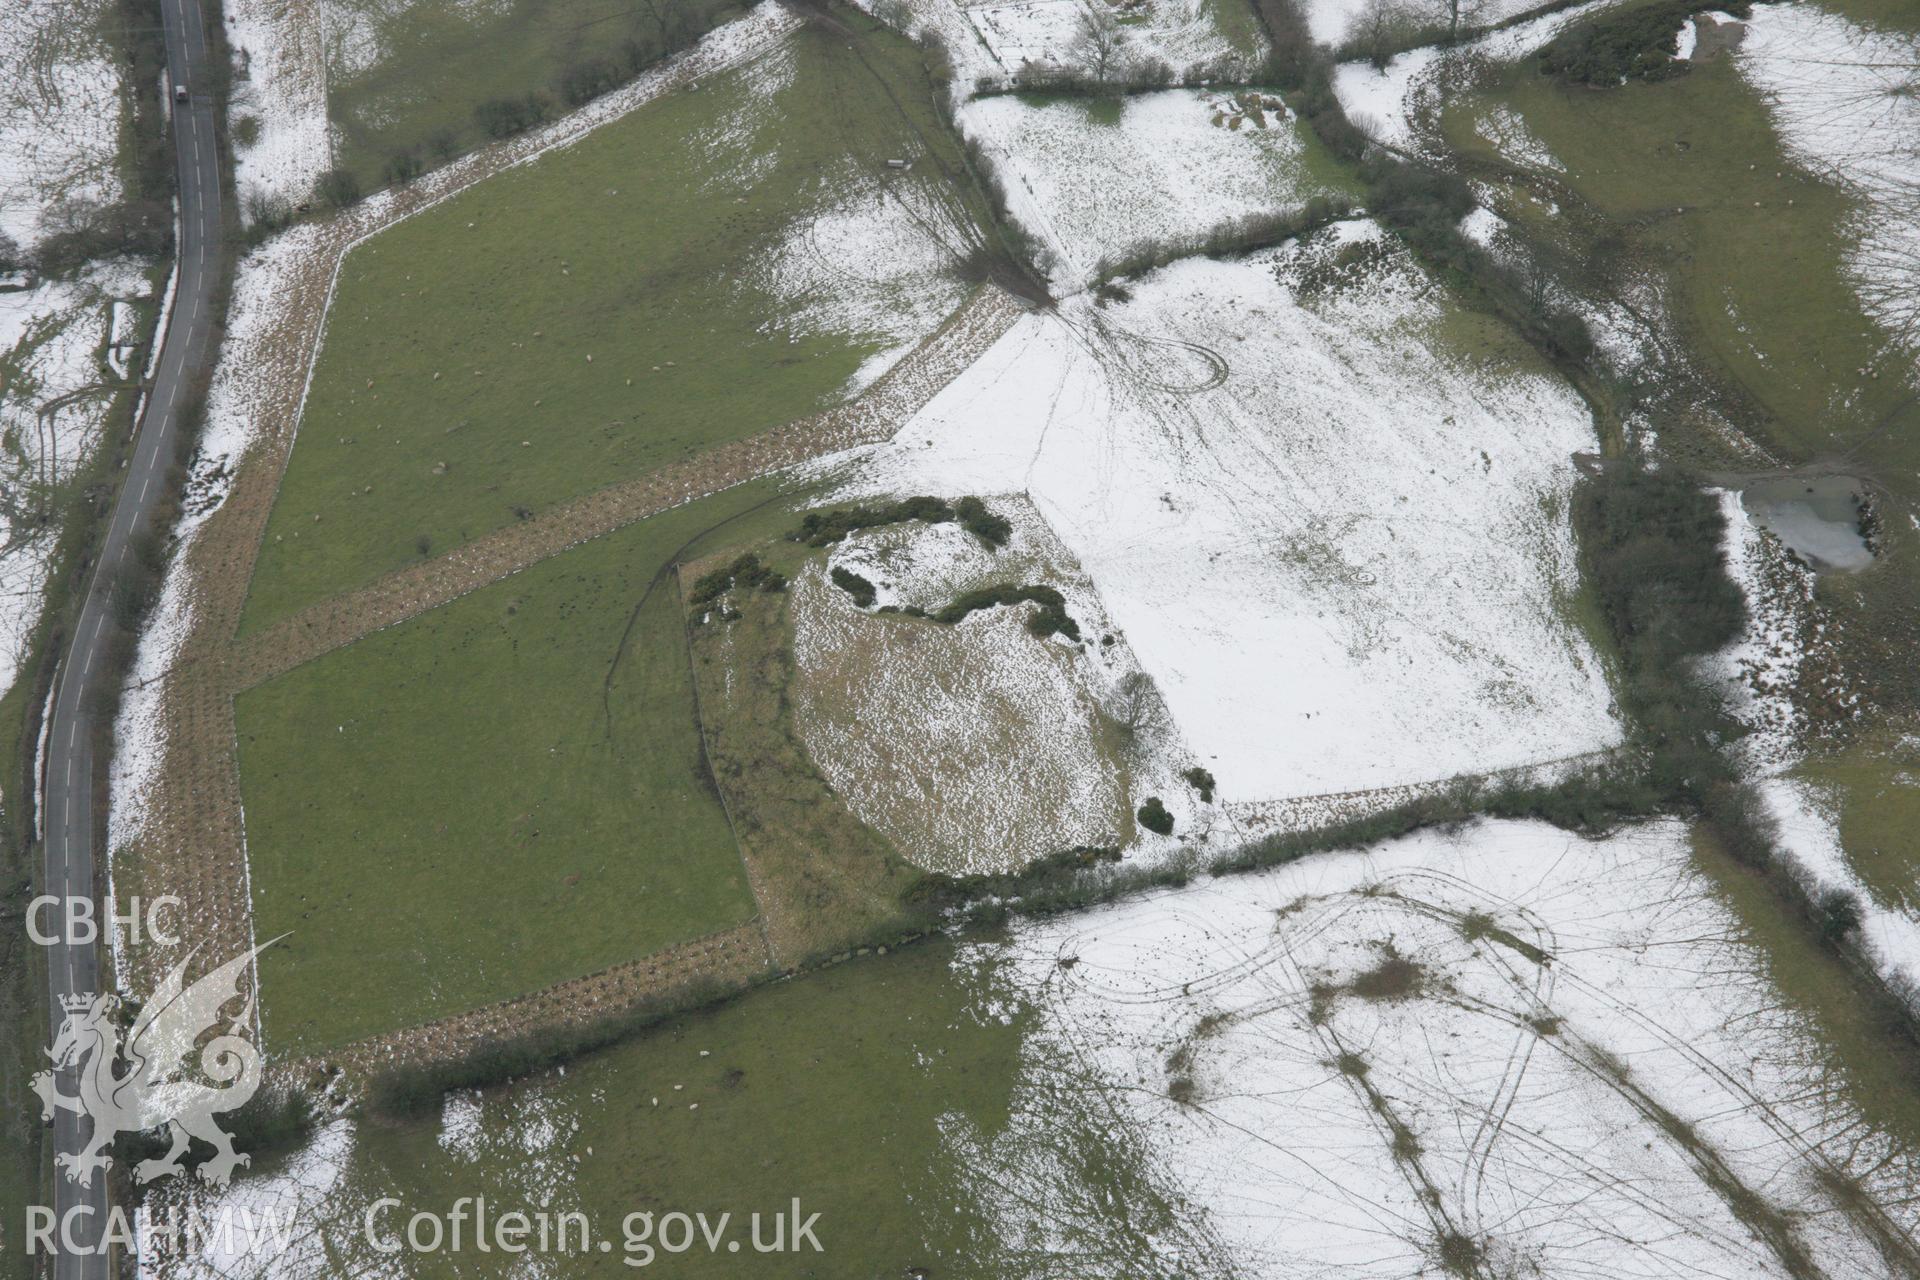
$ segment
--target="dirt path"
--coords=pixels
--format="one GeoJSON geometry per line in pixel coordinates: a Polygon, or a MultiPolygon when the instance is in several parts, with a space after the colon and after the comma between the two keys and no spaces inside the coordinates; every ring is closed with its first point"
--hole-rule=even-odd
{"type": "Polygon", "coordinates": [[[747,986],[771,973],[772,960],[757,920],[671,947],[612,968],[521,996],[351,1044],[341,1050],[287,1063],[275,1070],[285,1078],[300,1084],[328,1066],[341,1067],[354,1082],[363,1081],[383,1068],[399,1064],[450,1058],[481,1041],[587,1021],[631,1009],[647,998],[668,996],[696,985],[747,986]]]}

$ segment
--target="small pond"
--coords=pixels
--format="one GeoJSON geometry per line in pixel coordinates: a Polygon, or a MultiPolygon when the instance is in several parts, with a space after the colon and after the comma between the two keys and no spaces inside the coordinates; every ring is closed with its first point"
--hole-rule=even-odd
{"type": "Polygon", "coordinates": [[[1778,536],[1787,546],[1821,570],[1857,570],[1870,564],[1874,556],[1863,533],[1861,496],[1867,485],[1855,477],[1835,475],[1815,478],[1783,478],[1757,482],[1743,491],[1742,502],[1755,521],[1778,536]]]}

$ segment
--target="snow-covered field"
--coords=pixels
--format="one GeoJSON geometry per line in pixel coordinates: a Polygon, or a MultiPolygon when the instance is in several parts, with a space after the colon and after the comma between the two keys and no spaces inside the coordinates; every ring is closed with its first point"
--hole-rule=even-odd
{"type": "MultiPolygon", "coordinates": [[[[960,130],[995,161],[1014,218],[1041,242],[1055,285],[1068,292],[1087,286],[1099,264],[1155,242],[1192,238],[1247,214],[1283,212],[1316,193],[1304,170],[1304,142],[1299,127],[1276,95],[1241,89],[1175,89],[1127,96],[1105,105],[1118,119],[1099,121],[1084,100],[1038,102],[1012,93],[972,96],[976,87],[1003,87],[1024,70],[1088,70],[1080,33],[1093,10],[1085,0],[1039,0],[1035,3],[960,5],[951,0],[878,0],[866,5],[898,28],[937,39],[954,64],[953,103],[960,130]]],[[[1257,60],[1234,50],[1203,0],[1163,0],[1125,8],[1112,75],[1124,80],[1127,68],[1155,59],[1191,83],[1257,77],[1257,60]]]]}
{"type": "Polygon", "coordinates": [[[1000,1247],[1030,1275],[1090,1279],[1151,1274],[1279,1276],[1639,1278],[1888,1277],[1912,1273],[1919,1163],[1864,1121],[1819,1044],[1766,978],[1766,958],[1691,865],[1685,827],[1662,821],[1590,842],[1541,825],[1476,823],[1455,834],[1434,833],[1019,927],[1009,945],[976,945],[962,971],[979,983],[981,1017],[1036,1007],[1010,1124],[986,1136],[955,1116],[948,1132],[953,1161],[996,1215],[1000,1247]],[[1114,1193],[1088,1179],[1090,1169],[1175,1212],[1112,1214],[1114,1193]]]}
{"type": "Polygon", "coordinates": [[[1488,111],[1482,118],[1479,131],[1502,155],[1515,161],[1546,172],[1561,172],[1564,167],[1546,146],[1535,136],[1521,117],[1509,107],[1499,106],[1488,111]]]}
{"type": "MultiPolygon", "coordinates": [[[[59,533],[60,487],[71,481],[99,445],[111,400],[109,384],[124,384],[139,375],[127,365],[141,336],[131,301],[150,292],[142,263],[117,261],[91,263],[64,280],[39,279],[9,262],[0,294],[0,694],[12,686],[44,608],[49,564],[59,533]]],[[[45,238],[83,224],[93,212],[122,198],[119,165],[123,95],[116,50],[100,29],[113,7],[102,0],[16,0],[0,18],[0,243],[28,264],[45,238]]]]}
{"type": "Polygon", "coordinates": [[[42,517],[58,517],[57,492],[91,456],[100,440],[111,398],[107,384],[126,380],[110,365],[115,311],[149,290],[139,265],[124,261],[91,265],[71,280],[45,280],[32,289],[0,293],[0,693],[13,684],[27,641],[41,616],[49,561],[60,529],[42,517]]]}
{"type": "Polygon", "coordinates": [[[1080,0],[1029,0],[1023,3],[957,6],[1001,69],[1011,74],[1031,66],[1056,66],[1069,64],[1085,14],[1090,12],[1080,0]]]}
{"type": "Polygon", "coordinates": [[[110,46],[97,27],[112,7],[103,0],[11,0],[0,20],[0,231],[24,250],[69,224],[69,216],[116,200],[121,190],[117,167],[122,89],[110,46]]]}
{"type": "Polygon", "coordinates": [[[954,268],[967,231],[949,224],[952,211],[930,184],[919,181],[883,181],[850,161],[827,187],[837,193],[829,205],[796,222],[782,247],[759,266],[761,284],[787,308],[768,323],[786,333],[837,334],[880,345],[841,390],[848,397],[864,389],[964,303],[969,289],[954,268]]]}
{"type": "Polygon", "coordinates": [[[1846,229],[1853,244],[1847,260],[1866,310],[1912,353],[1920,354],[1920,35],[1870,28],[1810,4],[1758,4],[1734,58],[1741,72],[1763,94],[1788,152],[1800,163],[1862,197],[1863,210],[1846,229]]]}
{"type": "MultiPolygon", "coordinates": [[[[863,5],[906,31],[932,30],[947,47],[957,69],[955,92],[970,92],[978,81],[1001,84],[1024,71],[1076,67],[1084,60],[1078,41],[1094,5],[1105,0],[1018,0],[1012,3],[961,3],[957,0],[871,0],[863,5]]],[[[1217,26],[1208,0],[1141,0],[1122,9],[1126,22],[1120,29],[1121,62],[1159,59],[1181,76],[1205,68],[1227,73],[1246,70],[1258,62],[1253,50],[1238,49],[1217,26]]]]}
{"type": "Polygon", "coordinates": [[[309,197],[319,176],[332,165],[331,129],[327,113],[327,52],[324,22],[329,6],[287,3],[283,0],[224,0],[228,42],[238,69],[233,81],[229,118],[256,120],[258,135],[252,144],[234,139],[235,185],[246,217],[250,201],[260,198],[298,203],[309,197]]]}
{"type": "MultiPolygon", "coordinates": [[[[819,204],[811,210],[797,210],[774,252],[744,265],[743,274],[778,303],[768,310],[764,331],[794,341],[798,334],[835,335],[878,346],[841,391],[849,397],[868,386],[965,302],[969,288],[955,269],[981,235],[929,156],[909,154],[907,170],[878,170],[849,158],[819,175],[814,186],[819,204]]],[[[782,96],[794,88],[797,66],[791,42],[779,39],[733,74],[716,98],[732,105],[694,140],[705,176],[700,188],[720,201],[749,192],[778,161],[767,126],[783,112],[782,96]]]]}
{"type": "MultiPolygon", "coordinates": [[[[1539,1280],[1893,1280],[1914,1271],[1916,1155],[1877,1127],[1849,1094],[1847,1072],[1768,977],[1768,957],[1693,866],[1684,825],[1664,820],[1588,842],[1539,824],[1482,822],[1136,898],[1107,908],[1016,925],[1009,939],[963,946],[954,968],[978,1022],[1017,1022],[1022,1035],[1008,1115],[984,1129],[958,1108],[941,1117],[940,1168],[987,1218],[965,1259],[930,1258],[934,1274],[1088,1280],[1157,1276],[1398,1280],[1451,1275],[1539,1280]]],[[[484,1174],[490,1202],[578,1208],[603,1123],[626,1123],[655,1082],[626,1076],[583,1097],[562,1072],[484,1095],[450,1094],[438,1126],[394,1155],[359,1157],[358,1120],[332,1119],[288,1162],[217,1193],[178,1180],[157,1188],[161,1213],[188,1198],[242,1226],[274,1212],[294,1230],[282,1247],[239,1233],[223,1253],[143,1275],[306,1275],[411,1273],[407,1257],[371,1257],[359,1230],[376,1196],[406,1196],[426,1167],[441,1188],[484,1174]]],[[[512,1274],[560,1274],[567,1265],[531,1254],[512,1274]]],[[[715,1143],[713,1167],[760,1156],[715,1143]]]]}
{"type": "MultiPolygon", "coordinates": [[[[1348,40],[1360,38],[1362,22],[1375,0],[1303,0],[1302,6],[1313,38],[1318,42],[1336,46],[1348,40]]],[[[1490,25],[1508,20],[1542,5],[1545,0],[1460,0],[1459,21],[1463,28],[1490,25]]],[[[1445,29],[1453,7],[1448,0],[1400,0],[1386,4],[1394,25],[1445,29]]]]}
{"type": "Polygon", "coordinates": [[[1116,123],[1096,123],[1081,102],[1067,100],[1036,106],[1011,95],[974,99],[960,111],[960,127],[995,157],[1007,186],[1011,213],[1053,256],[1052,275],[1067,290],[1084,286],[1101,263],[1151,242],[1193,238],[1238,217],[1296,207],[1316,191],[1305,170],[1305,143],[1296,121],[1275,96],[1198,90],[1174,90],[1125,98],[1116,123]]]}
{"type": "Polygon", "coordinates": [[[1576,584],[1564,499],[1574,477],[1569,455],[1594,443],[1584,406],[1551,378],[1451,347],[1439,330],[1450,312],[1430,280],[1368,223],[1352,223],[1317,241],[1232,262],[1186,261],[1139,281],[1131,302],[1103,307],[1078,298],[1022,321],[891,441],[854,466],[847,493],[1027,494],[1092,581],[1114,623],[1164,694],[1180,733],[1231,803],[1270,800],[1416,783],[1573,756],[1613,745],[1618,733],[1601,664],[1555,606],[1576,584]],[[1339,263],[1339,246],[1359,245],[1359,263],[1339,263]]]}

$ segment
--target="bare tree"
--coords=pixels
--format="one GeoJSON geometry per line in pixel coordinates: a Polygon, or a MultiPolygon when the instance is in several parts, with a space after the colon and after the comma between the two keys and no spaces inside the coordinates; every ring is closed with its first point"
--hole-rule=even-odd
{"type": "Polygon", "coordinates": [[[1169,722],[1165,703],[1152,676],[1136,670],[1123,677],[1116,688],[1110,710],[1113,723],[1119,732],[1124,748],[1129,751],[1142,752],[1150,750],[1169,722]]]}
{"type": "MultiPolygon", "coordinates": [[[[1920,122],[1920,61],[1909,45],[1862,34],[1850,28],[1842,34],[1853,55],[1839,58],[1817,52],[1787,61],[1788,80],[1774,103],[1789,136],[1844,139],[1844,144],[1817,152],[1805,145],[1796,148],[1795,160],[1861,200],[1861,221],[1848,232],[1856,240],[1849,258],[1865,310],[1889,332],[1897,350],[1920,349],[1920,240],[1911,233],[1920,220],[1920,122]]],[[[1844,24],[1844,19],[1830,15],[1825,21],[1844,24]]]]}
{"type": "Polygon", "coordinates": [[[1376,70],[1383,70],[1395,51],[1396,37],[1402,35],[1411,24],[1407,13],[1396,0],[1369,0],[1353,26],[1353,38],[1376,70]]]}
{"type": "Polygon", "coordinates": [[[1447,44],[1457,44],[1462,25],[1473,26],[1486,8],[1488,0],[1429,0],[1436,5],[1447,26],[1447,44]]]}
{"type": "Polygon", "coordinates": [[[1127,35],[1103,0],[1091,0],[1091,7],[1082,13],[1076,35],[1068,51],[1071,59],[1097,81],[1106,82],[1119,71],[1125,60],[1127,49],[1127,35]]]}

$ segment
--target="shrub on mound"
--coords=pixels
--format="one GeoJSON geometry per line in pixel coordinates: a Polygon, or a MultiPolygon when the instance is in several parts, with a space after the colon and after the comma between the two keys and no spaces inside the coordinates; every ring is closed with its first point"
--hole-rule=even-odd
{"type": "Polygon", "coordinates": [[[1042,638],[1058,633],[1077,643],[1081,638],[1080,628],[1065,611],[1064,598],[1057,589],[1044,585],[1000,584],[963,593],[933,615],[934,620],[947,625],[956,624],[974,611],[999,606],[1032,602],[1041,606],[1026,623],[1029,633],[1042,638]]]}
{"type": "Polygon", "coordinates": [[[1159,797],[1151,795],[1137,811],[1136,816],[1140,824],[1148,830],[1161,835],[1170,834],[1174,827],[1174,820],[1159,797]]]}
{"type": "Polygon", "coordinates": [[[1819,929],[1823,940],[1831,944],[1843,941],[1858,933],[1862,925],[1864,913],[1859,896],[1845,889],[1830,887],[1819,893],[1816,902],[1819,929]]]}
{"type": "Polygon", "coordinates": [[[494,139],[502,139],[524,131],[544,122],[551,116],[552,105],[545,94],[536,90],[521,96],[491,99],[482,102],[473,110],[476,122],[487,136],[494,139]]]}
{"type": "Polygon", "coordinates": [[[873,583],[864,577],[845,568],[837,566],[831,569],[831,580],[852,598],[855,605],[863,609],[872,605],[876,598],[876,589],[873,583]]]}
{"type": "Polygon", "coordinates": [[[955,514],[962,526],[990,547],[996,549],[1005,545],[1012,531],[1009,520],[990,511],[980,499],[970,496],[961,498],[954,505],[955,514]]]}

